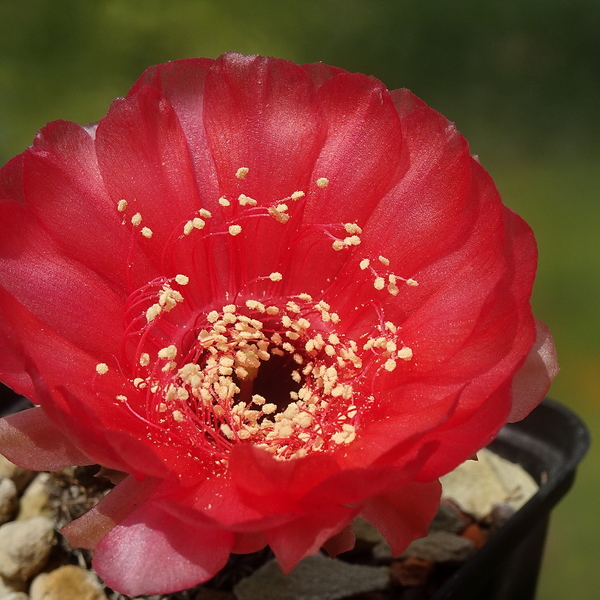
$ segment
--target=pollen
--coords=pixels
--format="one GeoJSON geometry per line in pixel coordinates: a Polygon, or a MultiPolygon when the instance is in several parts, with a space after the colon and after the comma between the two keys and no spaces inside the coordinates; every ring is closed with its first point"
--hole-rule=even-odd
{"type": "Polygon", "coordinates": [[[291,200],[297,200],[305,196],[305,192],[301,191],[295,191],[290,195],[291,200]]]}
{"type": "Polygon", "coordinates": [[[146,227],[143,227],[141,230],[142,235],[148,239],[152,238],[153,232],[150,228],[146,227]]]}
{"type": "Polygon", "coordinates": [[[384,289],[385,285],[385,281],[383,277],[376,277],[374,281],[374,288],[379,291],[384,289]]]}
{"type": "Polygon", "coordinates": [[[241,180],[245,178],[249,171],[249,168],[245,167],[240,167],[236,172],[236,178],[241,180]]]}
{"type": "Polygon", "coordinates": [[[171,362],[176,356],[178,351],[176,345],[171,345],[161,349],[158,353],[158,358],[169,359],[171,362]]]}
{"type": "Polygon", "coordinates": [[[122,199],[117,203],[117,210],[120,212],[124,212],[126,209],[128,204],[127,201],[128,200],[122,199]]]}
{"type": "Polygon", "coordinates": [[[173,418],[178,422],[183,422],[184,420],[184,416],[182,412],[178,410],[174,410],[172,414],[173,414],[173,418]]]}
{"type": "Polygon", "coordinates": [[[345,248],[346,245],[345,245],[344,241],[340,240],[335,240],[332,244],[332,246],[333,250],[338,251],[339,251],[345,248]]]}
{"type": "Polygon", "coordinates": [[[396,361],[392,359],[389,359],[385,362],[384,367],[388,372],[392,372],[396,367],[397,366],[396,361]]]}
{"type": "Polygon", "coordinates": [[[154,304],[148,308],[145,314],[147,322],[150,322],[154,320],[162,311],[162,307],[158,304],[154,304]]]}
{"type": "Polygon", "coordinates": [[[258,202],[254,199],[244,194],[240,194],[238,198],[238,201],[241,206],[256,206],[258,202]]]}
{"type": "Polygon", "coordinates": [[[385,257],[380,255],[378,258],[378,259],[383,265],[388,266],[390,265],[390,260],[385,257]]]}
{"type": "Polygon", "coordinates": [[[360,245],[361,241],[359,236],[357,235],[351,235],[353,236],[346,237],[344,240],[344,244],[350,246],[356,245],[360,245]]]}
{"type": "Polygon", "coordinates": [[[198,212],[199,216],[205,219],[208,219],[212,217],[212,213],[208,210],[204,208],[200,209],[198,212]]]}
{"type": "Polygon", "coordinates": [[[239,225],[230,225],[228,229],[230,235],[232,236],[236,236],[240,234],[243,228],[239,225]]]}
{"type": "Polygon", "coordinates": [[[188,276],[182,274],[178,274],[177,276],[176,274],[175,280],[178,284],[184,286],[188,284],[189,282],[189,277],[186,277],[188,276]]]}
{"type": "Polygon", "coordinates": [[[410,278],[406,280],[406,284],[409,286],[414,287],[418,286],[420,284],[415,280],[410,278]]]}
{"type": "Polygon", "coordinates": [[[368,258],[364,258],[359,264],[359,266],[361,270],[365,270],[369,267],[370,263],[370,261],[368,258]]]}
{"type": "Polygon", "coordinates": [[[400,359],[407,361],[411,360],[413,356],[413,352],[411,348],[405,346],[399,350],[397,354],[400,359]]]}
{"type": "Polygon", "coordinates": [[[218,200],[219,205],[225,207],[227,207],[231,205],[230,201],[226,198],[224,197],[220,197],[218,200]]]}
{"type": "Polygon", "coordinates": [[[277,272],[273,272],[268,276],[271,281],[276,282],[281,281],[283,277],[281,273],[277,272]]]}
{"type": "Polygon", "coordinates": [[[150,355],[147,353],[143,353],[140,355],[139,362],[140,366],[145,367],[149,365],[150,363],[150,355]]]}
{"type": "Polygon", "coordinates": [[[316,184],[319,188],[323,188],[327,187],[329,183],[329,179],[325,178],[326,177],[322,177],[316,180],[316,184]]]}
{"type": "Polygon", "coordinates": [[[98,363],[96,366],[96,371],[99,375],[103,375],[107,373],[109,369],[108,365],[104,363],[98,363]]]}
{"type": "Polygon", "coordinates": [[[354,223],[345,223],[344,226],[346,232],[352,235],[355,234],[359,234],[363,233],[361,228],[358,224],[354,223]]]}
{"type": "Polygon", "coordinates": [[[140,225],[142,221],[142,217],[140,213],[139,212],[135,214],[134,214],[131,219],[131,223],[136,227],[140,225]]]}
{"type": "Polygon", "coordinates": [[[201,230],[205,227],[205,222],[202,218],[197,217],[192,220],[192,224],[194,228],[201,230]]]}

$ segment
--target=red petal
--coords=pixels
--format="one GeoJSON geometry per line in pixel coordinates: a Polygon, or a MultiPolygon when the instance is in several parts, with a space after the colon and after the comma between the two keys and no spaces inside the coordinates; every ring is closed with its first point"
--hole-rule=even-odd
{"type": "Polygon", "coordinates": [[[133,96],[115,101],[97,129],[95,143],[101,172],[107,189],[115,206],[120,199],[127,199],[128,205],[125,214],[129,220],[138,211],[142,217],[142,227],[147,227],[153,232],[152,239],[147,239],[136,230],[139,237],[138,247],[160,268],[163,262],[163,253],[171,237],[182,235],[184,223],[195,215],[201,205],[186,139],[176,114],[166,97],[146,85],[133,96]]]}
{"type": "Polygon", "coordinates": [[[121,217],[106,190],[99,171],[93,139],[85,129],[74,123],[63,121],[55,121],[45,126],[36,136],[33,146],[24,153],[24,190],[28,208],[54,240],[57,252],[74,258],[108,282],[111,287],[124,296],[127,292],[125,287],[123,257],[120,244],[123,233],[121,217]]]}
{"type": "Polygon", "coordinates": [[[89,465],[95,463],[78,448],[51,423],[41,408],[32,408],[4,418],[0,420],[0,453],[16,464],[24,468],[38,471],[55,470],[74,465],[89,465]]]}
{"type": "Polygon", "coordinates": [[[545,324],[536,319],[536,329],[537,335],[535,344],[527,356],[525,362],[515,376],[512,386],[512,394],[513,406],[508,421],[515,422],[524,418],[541,402],[548,390],[553,379],[557,374],[559,370],[554,342],[549,330],[545,324]]]}
{"type": "Polygon", "coordinates": [[[339,554],[353,549],[356,543],[356,538],[353,523],[350,523],[342,530],[324,543],[323,547],[327,552],[331,558],[335,558],[339,554]]]}
{"type": "Polygon", "coordinates": [[[103,537],[147,499],[161,481],[151,478],[147,478],[143,481],[138,481],[133,476],[129,476],[117,485],[97,504],[82,516],[69,523],[61,529],[61,533],[67,537],[71,546],[94,550],[103,537]]]}
{"type": "Polygon", "coordinates": [[[219,195],[214,163],[210,151],[204,128],[198,125],[203,122],[205,80],[208,72],[216,61],[208,59],[188,59],[166,63],[151,67],[143,74],[129,92],[128,97],[134,96],[144,85],[151,85],[168,99],[176,114],[186,139],[192,159],[198,193],[207,207],[217,206],[216,202],[219,195]]]}
{"type": "Polygon", "coordinates": [[[264,536],[275,554],[283,573],[289,573],[299,561],[306,557],[314,554],[330,539],[338,534],[349,524],[360,510],[339,506],[310,506],[310,513],[290,522],[278,527],[264,531],[264,536]]]}
{"type": "Polygon", "coordinates": [[[233,448],[230,458],[230,472],[233,481],[239,489],[246,493],[245,501],[263,514],[293,511],[293,503],[322,481],[327,479],[341,469],[333,457],[323,454],[313,453],[299,460],[277,461],[268,452],[244,443],[233,448]]]}
{"type": "MultiPolygon", "coordinates": [[[[43,337],[54,332],[76,346],[102,360],[108,360],[118,349],[122,334],[121,320],[123,307],[123,301],[103,279],[76,259],[68,258],[20,202],[7,200],[0,202],[0,218],[4,232],[0,238],[0,285],[40,320],[41,326],[36,335],[43,337]]],[[[20,327],[19,317],[3,307],[2,316],[11,322],[17,332],[20,327]]]]}
{"type": "Polygon", "coordinates": [[[221,192],[235,199],[242,192],[263,204],[275,202],[288,196],[298,189],[306,189],[314,161],[322,142],[321,123],[315,107],[314,87],[302,68],[287,61],[257,57],[245,57],[235,54],[226,54],[218,59],[206,78],[204,106],[204,123],[208,140],[218,173],[221,192]],[[244,180],[237,180],[236,173],[241,166],[250,169],[244,180]]]}
{"type": "Polygon", "coordinates": [[[182,522],[153,504],[145,503],[107,534],[97,547],[92,565],[108,586],[122,593],[134,596],[145,594],[164,594],[187,588],[208,580],[225,565],[234,542],[233,534],[223,531],[208,529],[182,522]]]}
{"type": "Polygon", "coordinates": [[[367,501],[360,516],[375,526],[382,534],[391,546],[394,556],[399,556],[413,540],[427,535],[428,526],[437,512],[441,495],[441,485],[437,480],[427,483],[410,483],[390,492],[386,492],[367,501]]]}

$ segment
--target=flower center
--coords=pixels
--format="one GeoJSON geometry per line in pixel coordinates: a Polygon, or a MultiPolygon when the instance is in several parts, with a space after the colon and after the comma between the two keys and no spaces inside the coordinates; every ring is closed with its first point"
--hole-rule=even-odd
{"type": "MultiPolygon", "coordinates": [[[[130,321],[123,340],[123,361],[129,364],[131,393],[116,397],[135,415],[164,436],[188,448],[191,455],[210,456],[223,463],[235,443],[252,443],[282,460],[343,448],[353,443],[361,424],[361,416],[372,402],[379,375],[394,371],[398,362],[411,360],[413,351],[401,342],[398,326],[384,319],[378,301],[364,303],[353,310],[374,312],[370,330],[353,331],[323,299],[314,299],[308,294],[286,295],[277,293],[283,275],[275,271],[269,275],[260,274],[236,294],[234,302],[203,312],[186,295],[187,275],[157,278],[131,294],[126,316],[130,321]]],[[[258,219],[272,219],[283,227],[293,226],[292,204],[298,214],[307,194],[299,191],[266,207],[243,193],[236,198],[219,197],[219,218],[203,208],[170,237],[163,255],[177,248],[177,244],[189,244],[192,253],[201,248],[200,256],[210,256],[223,236],[228,236],[232,272],[244,270],[238,262],[247,225],[258,219]]],[[[356,278],[350,276],[336,287],[338,296],[350,293],[352,285],[367,285],[376,294],[398,295],[400,280],[412,288],[418,283],[392,273],[389,260],[381,256],[350,260],[356,278]]],[[[316,236],[333,254],[351,252],[361,244],[361,227],[355,223],[306,225],[306,235],[316,236]]],[[[141,227],[142,215],[137,213],[122,222],[131,226],[133,249],[136,239],[152,240],[153,230],[141,227]]],[[[317,179],[314,194],[327,187],[329,179],[317,179]]],[[[248,169],[239,168],[234,177],[240,181],[248,177],[248,169]]],[[[116,209],[123,214],[128,210],[128,203],[121,199],[116,209]]],[[[106,373],[107,365],[97,365],[97,374],[106,373]]],[[[226,290],[211,297],[233,297],[226,290]]],[[[347,318],[360,323],[355,313],[347,318]]],[[[286,264],[283,254],[278,263],[286,264]]]]}

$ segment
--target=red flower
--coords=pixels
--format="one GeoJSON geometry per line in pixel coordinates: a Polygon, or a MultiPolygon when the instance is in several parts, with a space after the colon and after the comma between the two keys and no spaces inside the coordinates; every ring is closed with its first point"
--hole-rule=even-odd
{"type": "Polygon", "coordinates": [[[36,470],[95,463],[128,474],[99,505],[64,529],[72,544],[95,549],[94,566],[110,586],[132,595],[175,591],[208,579],[224,565],[231,552],[250,552],[270,544],[285,571],[324,545],[334,554],[353,545],[351,522],[359,514],[379,528],[398,554],[414,538],[424,535],[440,499],[437,479],[490,441],[509,417],[522,418],[542,397],[556,368],[551,337],[543,325],[535,326],[529,303],[536,262],[536,245],[528,225],[503,205],[493,184],[453,125],[406,90],[389,91],[377,80],[319,64],[298,66],[286,61],[228,54],[216,60],[186,60],[150,68],[97,126],[84,128],[64,120],[50,123],[36,136],[33,145],[6,165],[0,173],[0,374],[3,381],[41,406],[1,421],[0,451],[17,463],[36,470]]]}

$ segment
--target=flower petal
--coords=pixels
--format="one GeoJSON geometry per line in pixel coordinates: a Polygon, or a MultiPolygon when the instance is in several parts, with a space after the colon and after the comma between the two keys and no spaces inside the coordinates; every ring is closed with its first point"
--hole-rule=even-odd
{"type": "Polygon", "coordinates": [[[203,120],[205,80],[208,72],[216,61],[209,59],[186,59],[157,65],[146,70],[129,92],[128,97],[135,96],[143,85],[150,85],[166,97],[175,111],[189,147],[199,196],[210,210],[217,206],[216,202],[219,195],[214,163],[204,129],[200,124],[203,120]]]}
{"type": "Polygon", "coordinates": [[[121,244],[122,232],[121,217],[107,192],[99,170],[93,138],[82,126],[66,121],[55,121],[47,125],[37,134],[33,144],[24,154],[23,173],[23,185],[28,209],[37,219],[54,240],[57,250],[73,258],[98,275],[122,295],[127,293],[124,283],[121,244]]]}
{"type": "Polygon", "coordinates": [[[63,527],[60,532],[67,537],[71,546],[95,550],[98,544],[108,533],[112,529],[121,522],[139,506],[146,501],[152,492],[159,485],[160,480],[148,477],[143,481],[138,481],[132,476],[128,476],[111,490],[102,500],[83,515],[63,527]]]}
{"type": "MultiPolygon", "coordinates": [[[[0,237],[0,286],[16,299],[40,320],[41,326],[37,334],[41,338],[54,332],[83,350],[97,357],[99,362],[114,354],[122,338],[121,320],[123,301],[107,283],[93,271],[76,259],[66,256],[56,243],[21,203],[11,200],[0,200],[0,220],[3,225],[3,233],[0,237]]],[[[19,321],[11,318],[14,313],[2,310],[4,318],[12,321],[13,326],[18,329],[19,321]]]]}
{"type": "Polygon", "coordinates": [[[264,536],[276,556],[282,571],[287,574],[305,557],[317,553],[323,544],[338,534],[351,523],[352,519],[358,514],[359,510],[341,506],[312,506],[309,513],[281,526],[264,531],[264,536]]]}
{"type": "Polygon", "coordinates": [[[55,470],[74,465],[87,465],[94,464],[93,460],[73,444],[71,440],[56,428],[45,414],[41,408],[35,407],[0,419],[0,453],[16,464],[24,468],[34,470],[55,470]]]}
{"type": "Polygon", "coordinates": [[[226,564],[235,539],[231,533],[183,523],[152,503],[145,503],[109,532],[98,545],[93,560],[93,567],[109,586],[131,596],[138,596],[142,594],[165,594],[190,587],[209,579],[226,564]]]}
{"type": "Polygon", "coordinates": [[[554,342],[549,330],[545,324],[536,319],[536,330],[537,334],[536,341],[526,358],[525,362],[515,375],[512,386],[512,394],[513,406],[507,421],[512,422],[519,421],[526,417],[539,403],[547,392],[553,379],[557,374],[559,370],[554,342]]]}
{"type": "Polygon", "coordinates": [[[380,531],[390,545],[394,556],[399,556],[413,540],[427,535],[428,526],[438,510],[441,493],[441,485],[437,480],[426,483],[412,482],[394,490],[369,499],[365,504],[360,516],[373,525],[380,531]]]}
{"type": "Polygon", "coordinates": [[[354,549],[356,542],[356,537],[353,524],[352,522],[338,533],[324,543],[323,547],[331,558],[335,558],[338,554],[354,549]]]}

